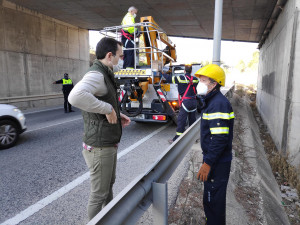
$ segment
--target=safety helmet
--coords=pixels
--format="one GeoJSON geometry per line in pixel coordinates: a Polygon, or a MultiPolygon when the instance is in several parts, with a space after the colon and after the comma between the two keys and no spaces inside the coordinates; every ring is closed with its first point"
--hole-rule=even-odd
{"type": "Polygon", "coordinates": [[[219,66],[215,64],[209,64],[199,69],[195,74],[195,76],[199,78],[202,75],[210,78],[214,80],[222,86],[225,86],[225,73],[223,69],[219,66]]]}

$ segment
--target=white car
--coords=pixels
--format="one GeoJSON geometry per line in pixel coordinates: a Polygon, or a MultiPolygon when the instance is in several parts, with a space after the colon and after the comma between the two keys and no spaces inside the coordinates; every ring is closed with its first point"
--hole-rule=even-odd
{"type": "Polygon", "coordinates": [[[26,126],[25,117],[21,111],[17,107],[10,105],[4,104],[0,104],[0,149],[6,149],[11,147],[15,145],[18,139],[19,135],[19,134],[23,133],[26,129],[26,126]]]}

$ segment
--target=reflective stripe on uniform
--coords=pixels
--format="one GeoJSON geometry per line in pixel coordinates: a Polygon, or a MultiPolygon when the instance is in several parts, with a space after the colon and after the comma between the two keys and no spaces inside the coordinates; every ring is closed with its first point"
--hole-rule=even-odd
{"type": "MultiPolygon", "coordinates": [[[[177,76],[177,79],[179,83],[187,83],[187,84],[191,82],[187,79],[186,80],[186,76],[184,76],[185,78],[185,80],[181,79],[180,76],[177,76]]],[[[196,80],[193,79],[192,83],[199,83],[199,80],[198,79],[196,80]]]]}
{"type": "Polygon", "coordinates": [[[218,112],[216,113],[203,113],[203,117],[202,118],[206,120],[221,119],[227,119],[227,120],[235,118],[234,113],[235,112],[228,113],[224,113],[218,112]]]}
{"type": "Polygon", "coordinates": [[[189,82],[185,77],[185,80],[183,80],[179,77],[181,76],[177,76],[177,79],[179,83],[189,83],[189,82]]]}
{"type": "Polygon", "coordinates": [[[175,76],[172,76],[172,83],[175,84],[176,83],[175,78],[175,76]]]}
{"type": "Polygon", "coordinates": [[[124,45],[124,48],[128,48],[126,47],[128,42],[129,40],[134,46],[134,41],[130,40],[127,39],[124,45]]]}
{"type": "Polygon", "coordinates": [[[72,84],[72,80],[70,79],[62,79],[63,81],[63,85],[70,84],[72,84]]]}
{"type": "Polygon", "coordinates": [[[229,134],[229,127],[213,127],[215,128],[210,128],[211,134],[229,134]]]}
{"type": "Polygon", "coordinates": [[[192,110],[188,110],[184,105],[182,102],[182,106],[186,112],[192,112],[196,111],[196,108],[192,110]]]}
{"type": "Polygon", "coordinates": [[[184,133],[176,132],[176,135],[180,136],[181,135],[184,133]]]}

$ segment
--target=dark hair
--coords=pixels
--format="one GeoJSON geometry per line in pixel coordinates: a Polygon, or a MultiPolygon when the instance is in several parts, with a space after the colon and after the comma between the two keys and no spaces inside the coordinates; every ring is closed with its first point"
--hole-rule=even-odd
{"type": "Polygon", "coordinates": [[[110,38],[104,37],[106,38],[102,38],[97,44],[96,49],[96,55],[97,59],[104,59],[107,53],[112,52],[113,55],[117,55],[116,54],[118,47],[118,45],[122,46],[122,43],[112,38],[110,38]]]}
{"type": "Polygon", "coordinates": [[[209,78],[210,82],[211,83],[212,83],[216,82],[217,84],[215,88],[215,89],[220,90],[221,86],[218,82],[211,78],[209,78]]]}
{"type": "Polygon", "coordinates": [[[192,66],[190,65],[185,65],[185,69],[186,73],[191,73],[192,71],[192,66]]]}

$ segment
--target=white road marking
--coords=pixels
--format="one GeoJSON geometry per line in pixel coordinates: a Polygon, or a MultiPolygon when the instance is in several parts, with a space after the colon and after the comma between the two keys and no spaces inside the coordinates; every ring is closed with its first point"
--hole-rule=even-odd
{"type": "MultiPolygon", "coordinates": [[[[59,198],[73,189],[78,186],[89,178],[89,172],[87,172],[63,187],[53,193],[42,199],[33,205],[30,206],[26,209],[22,211],[18,214],[2,223],[0,225],[15,225],[25,220],[40,210],[59,198]]],[[[148,140],[155,135],[166,128],[171,124],[169,123],[164,126],[156,130],[139,141],[125,149],[122,152],[118,153],[117,158],[119,159],[130,152],[137,147],[148,140]]],[[[39,128],[42,129],[44,128],[39,128]]],[[[40,129],[35,129],[38,130],[40,129]]]]}
{"type": "Polygon", "coordinates": [[[65,108],[61,107],[55,107],[57,108],[53,108],[36,111],[28,112],[24,111],[26,112],[23,111],[24,116],[25,115],[37,113],[48,111],[57,110],[58,109],[62,109],[62,110],[65,108]]]}
{"type": "Polygon", "coordinates": [[[120,158],[128,153],[138,146],[146,141],[158,133],[166,128],[171,124],[169,123],[164,126],[160,128],[143,138],[141,140],[130,146],[118,154],[117,158],[119,159],[120,158]]]}
{"type": "Polygon", "coordinates": [[[31,130],[25,131],[25,133],[27,133],[43,129],[48,128],[50,127],[59,125],[64,124],[70,122],[71,122],[82,119],[81,115],[80,118],[75,119],[67,121],[66,121],[59,123],[52,124],[47,126],[31,130]]]}

